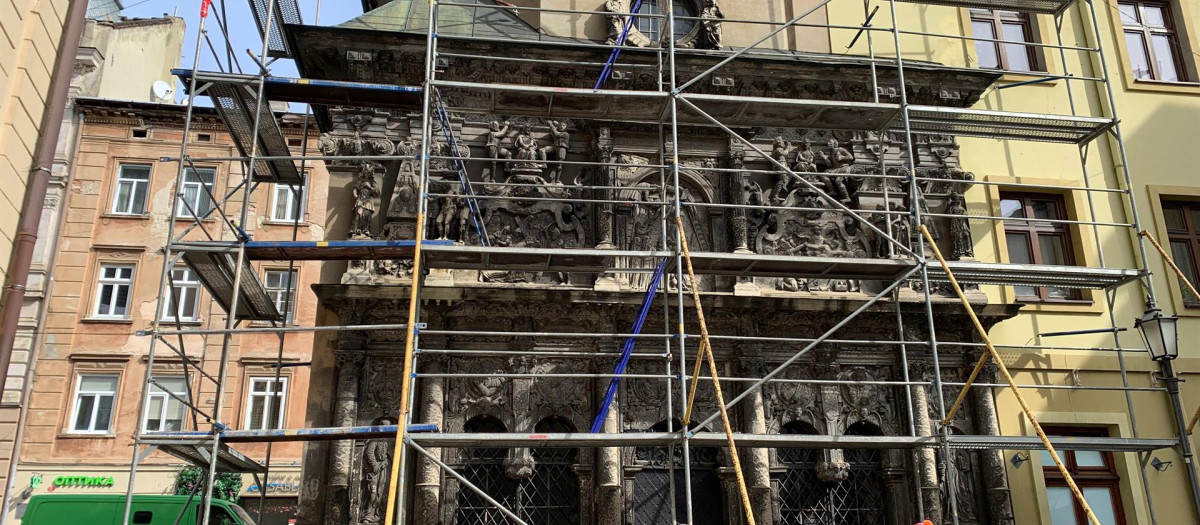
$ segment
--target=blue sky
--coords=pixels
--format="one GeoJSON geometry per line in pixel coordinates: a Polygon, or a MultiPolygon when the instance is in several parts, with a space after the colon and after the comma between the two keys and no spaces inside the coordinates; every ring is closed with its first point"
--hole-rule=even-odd
{"type": "MultiPolygon", "coordinates": [[[[121,13],[128,18],[146,18],[175,15],[185,19],[187,32],[180,63],[182,68],[190,69],[193,64],[196,41],[200,19],[199,13],[201,0],[125,0],[126,9],[121,13]]],[[[250,8],[250,0],[214,0],[212,10],[220,14],[221,4],[225,3],[233,51],[244,72],[253,73],[252,61],[245,51],[250,48],[255,54],[261,51],[262,42],[250,8]]],[[[357,0],[323,0],[320,6],[319,25],[335,25],[362,14],[361,2],[357,0]]],[[[211,13],[205,27],[223,65],[226,60],[225,38],[211,13]]],[[[304,23],[311,24],[317,21],[318,0],[298,0],[304,23]]],[[[291,60],[282,59],[275,62],[270,68],[273,75],[282,76],[298,76],[294,64],[291,60]]],[[[202,43],[199,66],[199,70],[218,70],[217,64],[208,48],[206,43],[202,43]]],[[[209,105],[206,99],[203,105],[209,105]]]]}

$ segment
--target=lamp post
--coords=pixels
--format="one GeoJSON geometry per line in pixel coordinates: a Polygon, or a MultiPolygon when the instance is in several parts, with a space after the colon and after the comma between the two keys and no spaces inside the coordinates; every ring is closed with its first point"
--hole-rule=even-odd
{"type": "Polygon", "coordinates": [[[1192,447],[1186,430],[1187,426],[1183,410],[1179,386],[1180,379],[1176,376],[1173,366],[1173,360],[1178,357],[1178,333],[1176,329],[1178,318],[1174,316],[1164,316],[1153,302],[1149,302],[1143,315],[1135,321],[1135,326],[1141,331],[1148,352],[1152,360],[1159,362],[1163,376],[1162,380],[1167,390],[1172,407],[1180,441],[1180,449],[1189,479],[1193,498],[1193,509],[1200,517],[1200,483],[1195,468],[1192,447]]]}

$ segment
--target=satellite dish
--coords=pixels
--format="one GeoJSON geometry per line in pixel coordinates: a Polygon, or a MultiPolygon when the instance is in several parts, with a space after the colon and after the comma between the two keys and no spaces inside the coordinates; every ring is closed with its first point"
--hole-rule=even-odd
{"type": "Polygon", "coordinates": [[[161,100],[173,100],[172,96],[175,90],[166,82],[160,80],[154,82],[152,86],[152,92],[156,99],[161,100]]]}

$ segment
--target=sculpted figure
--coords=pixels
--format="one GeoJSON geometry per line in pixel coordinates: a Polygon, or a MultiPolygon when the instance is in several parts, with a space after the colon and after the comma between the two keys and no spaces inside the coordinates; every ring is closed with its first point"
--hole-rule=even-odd
{"type": "Polygon", "coordinates": [[[353,192],[355,198],[354,211],[355,209],[354,221],[350,232],[350,236],[370,237],[371,225],[377,211],[375,199],[379,197],[380,193],[375,180],[373,162],[364,162],[358,176],[353,192]]]}
{"type": "MultiPolygon", "coordinates": [[[[378,523],[381,519],[389,478],[393,445],[386,439],[372,439],[365,445],[363,462],[364,482],[363,508],[362,521],[366,523],[378,523]]],[[[385,417],[379,420],[378,425],[390,425],[395,423],[391,418],[385,417]]]]}
{"type": "Polygon", "coordinates": [[[608,36],[606,42],[607,45],[615,45],[617,42],[626,22],[626,16],[624,16],[624,8],[622,0],[607,0],[605,3],[605,10],[613,14],[607,16],[608,26],[608,36]]]}
{"type": "Polygon", "coordinates": [[[851,152],[847,149],[840,146],[837,140],[831,138],[828,142],[828,146],[833,154],[833,160],[832,169],[836,169],[853,164],[854,162],[854,158],[851,152]]]}
{"type": "Polygon", "coordinates": [[[836,139],[831,138],[827,144],[833,157],[823,151],[818,152],[819,158],[815,163],[819,171],[823,173],[819,178],[825,186],[825,191],[831,196],[848,205],[851,201],[851,196],[842,177],[831,173],[840,168],[853,163],[853,156],[849,151],[841,147],[836,139]]]}
{"type": "Polygon", "coordinates": [[[438,230],[437,239],[449,239],[452,225],[454,224],[458,215],[458,196],[462,190],[456,187],[448,191],[449,195],[439,198],[440,209],[435,221],[438,230]]]}
{"type": "MultiPolygon", "coordinates": [[[[555,155],[554,160],[565,162],[569,146],[570,136],[567,130],[566,124],[558,121],[549,121],[549,131],[552,141],[550,145],[542,147],[539,151],[541,160],[547,161],[550,153],[555,155]]],[[[560,180],[564,166],[560,163],[551,173],[550,182],[555,183],[560,180]]]]}
{"type": "Polygon", "coordinates": [[[960,194],[951,194],[946,209],[947,214],[957,216],[950,219],[950,223],[953,245],[953,257],[959,260],[973,257],[973,244],[968,219],[966,218],[967,210],[965,206],[965,197],[960,194]]]}
{"type": "Polygon", "coordinates": [[[704,31],[700,36],[700,44],[698,47],[705,49],[721,49],[723,37],[722,32],[722,22],[724,16],[715,0],[706,0],[705,5],[700,14],[702,24],[704,31]]]}
{"type": "Polygon", "coordinates": [[[487,155],[492,161],[490,170],[485,170],[483,177],[484,182],[493,182],[498,169],[497,159],[512,159],[512,153],[501,145],[504,138],[508,136],[510,125],[508,121],[500,122],[493,120],[490,124],[486,139],[485,151],[487,155]]]}

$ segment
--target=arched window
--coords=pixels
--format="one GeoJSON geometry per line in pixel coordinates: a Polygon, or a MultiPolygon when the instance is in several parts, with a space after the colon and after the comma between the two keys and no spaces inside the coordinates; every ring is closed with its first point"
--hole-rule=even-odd
{"type": "MultiPolygon", "coordinates": [[[[534,460],[534,468],[527,478],[515,479],[508,477],[504,464],[511,450],[505,448],[464,449],[462,471],[464,477],[530,524],[570,525],[579,523],[580,515],[579,481],[575,469],[579,450],[571,448],[536,448],[529,451],[534,460]]],[[[454,523],[461,525],[509,524],[509,519],[475,492],[467,487],[459,487],[454,523]]],[[[492,417],[480,416],[467,421],[464,432],[502,433],[508,431],[502,422],[492,417]]],[[[541,433],[569,433],[577,431],[571,421],[558,417],[548,417],[535,425],[535,431],[541,433]]]]}
{"type": "MultiPolygon", "coordinates": [[[[635,458],[641,469],[634,477],[634,524],[639,525],[669,525],[686,522],[687,513],[683,451],[682,446],[676,446],[672,455],[667,447],[641,447],[635,450],[635,458]],[[671,470],[674,466],[674,498],[671,492],[672,483],[671,470]],[[672,506],[674,510],[677,521],[672,521],[672,506]]],[[[692,498],[692,516],[694,525],[718,525],[726,523],[723,491],[716,469],[719,465],[718,448],[706,447],[690,447],[690,473],[692,498]]],[[[651,427],[650,432],[668,432],[668,424],[665,420],[651,427]]],[[[671,430],[678,430],[681,426],[679,421],[674,421],[671,430]]]]}
{"type": "MultiPolygon", "coordinates": [[[[841,490],[837,490],[835,523],[851,525],[884,523],[884,501],[885,497],[882,472],[882,451],[877,449],[846,449],[844,453],[844,459],[849,465],[849,474],[846,480],[839,484],[841,490]]],[[[849,436],[883,436],[882,431],[875,425],[865,422],[858,422],[848,427],[843,434],[849,436]]]]}
{"type": "MultiPolygon", "coordinates": [[[[830,487],[818,479],[816,470],[822,456],[822,451],[818,449],[798,448],[779,448],[776,453],[778,462],[786,469],[782,472],[775,474],[778,486],[778,505],[781,525],[807,525],[815,523],[825,523],[828,515],[828,500],[830,487]]],[[[793,421],[784,425],[781,430],[781,434],[804,435],[814,435],[818,433],[815,427],[803,421],[793,421]]]]}
{"type": "MultiPolygon", "coordinates": [[[[529,524],[557,524],[570,525],[579,523],[580,494],[578,477],[575,469],[578,456],[578,448],[536,448],[531,451],[536,463],[532,476],[521,483],[521,515],[529,524]]],[[[535,427],[536,433],[571,433],[577,430],[569,420],[561,417],[549,417],[540,421],[535,427]]]]}
{"type": "MultiPolygon", "coordinates": [[[[663,18],[649,17],[636,17],[636,28],[656,44],[664,35],[660,34],[661,23],[665,22],[663,18]]],[[[643,0],[638,13],[644,15],[666,15],[666,11],[663,5],[668,0],[643,0]]],[[[697,12],[693,3],[688,0],[673,0],[674,16],[679,17],[697,17],[697,12]]],[[[696,25],[696,20],[675,20],[674,34],[677,41],[692,32],[696,25]]],[[[630,0],[630,6],[637,0],[630,0]]]]}
{"type": "MultiPolygon", "coordinates": [[[[463,477],[511,510],[513,505],[517,501],[518,481],[507,477],[504,470],[504,461],[509,450],[502,448],[474,448],[462,450],[462,472],[463,477]]],[[[497,508],[490,504],[474,491],[464,486],[459,488],[455,513],[455,523],[459,525],[474,525],[498,523],[507,523],[508,519],[497,508]]],[[[496,418],[488,416],[477,416],[467,421],[463,431],[470,433],[500,433],[507,432],[505,425],[496,418]]]]}

